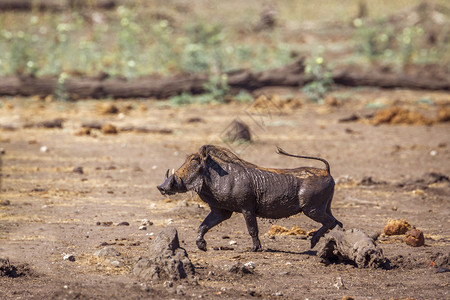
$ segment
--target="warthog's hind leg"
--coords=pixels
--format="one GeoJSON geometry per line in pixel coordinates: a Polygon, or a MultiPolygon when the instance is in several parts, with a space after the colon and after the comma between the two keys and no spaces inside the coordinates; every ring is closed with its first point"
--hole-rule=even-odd
{"type": "Polygon", "coordinates": [[[320,223],[323,225],[320,229],[316,231],[311,240],[311,248],[314,248],[317,243],[319,240],[327,230],[332,229],[337,225],[341,226],[342,228],[342,223],[340,222],[331,215],[330,215],[325,211],[327,210],[320,210],[304,208],[304,210],[303,211],[305,215],[309,217],[315,221],[320,223]]]}
{"type": "Polygon", "coordinates": [[[198,248],[201,250],[205,251],[207,250],[206,246],[206,242],[204,238],[204,235],[213,227],[219,224],[225,220],[231,217],[232,213],[232,211],[225,210],[211,207],[211,211],[201,224],[199,227],[198,231],[198,235],[196,239],[196,243],[198,248]]]}

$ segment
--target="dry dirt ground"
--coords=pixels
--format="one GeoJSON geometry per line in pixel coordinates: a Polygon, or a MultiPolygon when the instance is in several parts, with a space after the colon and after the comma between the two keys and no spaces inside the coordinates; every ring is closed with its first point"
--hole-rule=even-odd
{"type": "Polygon", "coordinates": [[[172,107],[166,102],[142,100],[114,102],[119,111],[104,112],[107,101],[52,102],[38,99],[3,99],[0,111],[1,183],[0,230],[0,258],[9,258],[9,263],[16,268],[16,274],[6,274],[7,263],[3,260],[0,287],[0,299],[132,299],[231,298],[342,299],[346,296],[356,299],[450,299],[448,260],[450,248],[450,182],[450,126],[448,122],[429,125],[371,124],[370,117],[381,107],[398,106],[434,119],[439,108],[450,104],[449,93],[396,90],[362,89],[336,90],[324,105],[309,103],[293,90],[267,90],[266,94],[276,93],[282,99],[291,99],[290,104],[263,105],[242,104],[172,107]],[[309,247],[309,236],[270,236],[266,234],[273,224],[290,228],[296,225],[308,232],[320,226],[302,214],[279,220],[258,220],[264,252],[250,253],[251,242],[242,216],[238,213],[206,234],[208,252],[201,252],[195,245],[196,230],[209,209],[195,200],[192,193],[164,198],[155,187],[163,181],[166,169],[179,167],[186,156],[207,142],[230,147],[244,159],[266,167],[324,166],[317,162],[277,156],[275,144],[292,153],[325,157],[330,162],[332,174],[337,182],[332,208],[334,215],[348,228],[358,228],[369,234],[382,231],[388,219],[404,219],[425,233],[425,246],[414,248],[405,244],[402,237],[380,237],[377,242],[390,262],[389,269],[360,269],[348,263],[324,264],[309,247]],[[192,282],[146,282],[132,275],[130,270],[139,258],[149,256],[148,249],[155,235],[167,226],[177,227],[181,241],[196,269],[196,281],[192,282]],[[248,124],[254,140],[251,144],[227,144],[221,141],[228,126],[236,117],[248,124]],[[109,135],[93,128],[90,135],[80,132],[81,123],[114,124],[120,132],[109,135]],[[122,253],[118,261],[103,259],[94,253],[108,245],[122,253]],[[249,274],[236,274],[228,270],[237,262],[253,262],[254,270],[249,274]],[[46,128],[42,121],[50,121],[62,117],[62,128],[46,128]],[[143,218],[151,221],[146,230],[139,230],[143,218]],[[358,115],[359,120],[347,122],[341,120],[358,115]],[[129,131],[130,127],[141,130],[129,131]]]}

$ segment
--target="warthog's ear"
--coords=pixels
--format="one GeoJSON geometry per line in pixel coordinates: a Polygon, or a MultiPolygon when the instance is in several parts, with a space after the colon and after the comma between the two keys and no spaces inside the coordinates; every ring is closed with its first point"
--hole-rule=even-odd
{"type": "Polygon", "coordinates": [[[202,146],[199,152],[200,156],[200,157],[202,164],[205,164],[207,160],[210,156],[209,152],[209,148],[206,144],[205,146],[202,146]]]}

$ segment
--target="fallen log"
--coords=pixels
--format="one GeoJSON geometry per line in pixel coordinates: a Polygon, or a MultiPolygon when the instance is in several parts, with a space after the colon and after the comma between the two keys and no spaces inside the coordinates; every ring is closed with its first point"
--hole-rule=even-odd
{"type": "Polygon", "coordinates": [[[356,229],[345,230],[337,226],[323,237],[318,247],[317,256],[321,258],[325,263],[338,262],[349,262],[356,265],[359,268],[364,268],[368,267],[373,268],[384,268],[388,266],[387,261],[383,254],[382,249],[376,245],[373,239],[360,230],[356,229]]]}
{"type": "MultiPolygon", "coordinates": [[[[95,98],[152,98],[163,99],[183,93],[199,94],[205,91],[204,85],[208,82],[209,78],[206,74],[182,74],[169,77],[150,76],[127,80],[123,78],[108,78],[108,76],[86,77],[72,77],[59,84],[57,77],[9,76],[0,78],[0,96],[27,96],[38,95],[42,97],[55,94],[56,91],[65,93],[70,99],[95,98]]],[[[399,88],[441,90],[450,90],[450,75],[447,79],[442,72],[437,76],[434,72],[411,74],[400,74],[388,73],[374,69],[370,72],[350,69],[336,71],[333,75],[333,83],[345,86],[371,86],[383,88],[399,88]]],[[[241,70],[227,73],[227,83],[231,88],[252,91],[263,87],[274,86],[302,87],[313,79],[304,73],[304,64],[302,58],[284,67],[258,72],[252,72],[248,70],[241,70]]]]}
{"type": "Polygon", "coordinates": [[[17,11],[30,11],[35,9],[41,11],[49,11],[58,12],[62,11],[66,9],[113,9],[116,5],[114,0],[67,0],[63,1],[59,0],[0,0],[0,11],[14,10],[17,11]]]}

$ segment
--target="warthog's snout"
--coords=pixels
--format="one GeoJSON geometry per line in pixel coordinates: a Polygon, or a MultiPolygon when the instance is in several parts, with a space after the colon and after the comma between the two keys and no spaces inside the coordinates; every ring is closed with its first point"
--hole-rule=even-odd
{"type": "Polygon", "coordinates": [[[169,176],[169,170],[167,170],[165,177],[165,181],[160,185],[157,186],[158,189],[162,195],[172,195],[176,193],[177,192],[172,189],[174,189],[175,181],[175,176],[173,168],[172,171],[172,175],[169,176]]]}

